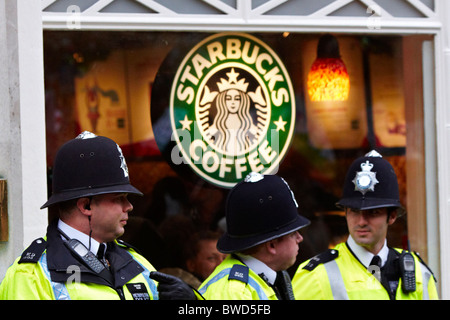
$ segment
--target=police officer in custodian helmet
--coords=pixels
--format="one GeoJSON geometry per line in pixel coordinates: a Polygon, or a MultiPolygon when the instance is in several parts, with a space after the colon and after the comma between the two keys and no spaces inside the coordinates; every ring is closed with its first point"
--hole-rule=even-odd
{"type": "Polygon", "coordinates": [[[59,219],[49,224],[46,237],[35,240],[12,265],[8,270],[0,286],[0,299],[54,299],[58,300],[93,299],[149,300],[164,297],[196,299],[192,290],[179,279],[155,273],[153,266],[143,257],[127,244],[117,240],[124,232],[129,213],[133,208],[126,195],[131,194],[143,194],[130,184],[126,162],[120,148],[113,140],[84,131],[76,138],[65,143],[58,151],[54,163],[52,195],[40,209],[55,205],[59,212],[59,219]],[[170,295],[171,289],[176,289],[174,296],[170,295]],[[159,286],[152,278],[159,280],[159,286]]]}
{"type": "Polygon", "coordinates": [[[298,251],[298,244],[303,240],[297,230],[309,224],[309,220],[299,215],[295,198],[287,183],[281,177],[274,175],[263,175],[256,173],[251,173],[231,190],[227,198],[226,209],[226,216],[227,230],[217,243],[218,250],[229,255],[200,286],[199,291],[206,299],[215,300],[263,300],[294,299],[289,276],[285,270],[294,264],[298,251]]]}
{"type": "Polygon", "coordinates": [[[345,179],[342,199],[336,204],[345,210],[349,236],[347,241],[301,264],[295,274],[292,283],[296,299],[347,299],[352,300],[363,299],[367,300],[382,299],[398,300],[403,299],[438,299],[434,276],[418,255],[405,250],[387,247],[386,237],[388,226],[392,225],[403,210],[399,200],[399,189],[396,175],[390,163],[386,160],[376,151],[372,151],[363,157],[356,159],[349,168],[345,179]]]}

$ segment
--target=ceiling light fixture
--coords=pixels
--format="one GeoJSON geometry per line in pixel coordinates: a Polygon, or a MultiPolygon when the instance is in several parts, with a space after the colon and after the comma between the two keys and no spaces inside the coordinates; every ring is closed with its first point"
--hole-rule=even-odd
{"type": "Polygon", "coordinates": [[[311,101],[345,101],[348,99],[350,87],[350,82],[348,73],[345,65],[340,55],[338,40],[330,34],[326,34],[320,38],[317,49],[317,56],[310,69],[307,80],[307,89],[311,101]]]}

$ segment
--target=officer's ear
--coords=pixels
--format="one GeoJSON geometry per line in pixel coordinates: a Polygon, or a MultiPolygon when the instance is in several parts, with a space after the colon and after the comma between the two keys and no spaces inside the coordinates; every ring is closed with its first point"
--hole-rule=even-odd
{"type": "Polygon", "coordinates": [[[195,269],[195,262],[194,260],[190,258],[191,259],[187,259],[185,262],[186,267],[187,271],[191,272],[192,273],[195,269]]]}
{"type": "Polygon", "coordinates": [[[277,247],[276,245],[277,239],[273,239],[266,242],[265,245],[267,251],[272,254],[276,254],[277,252],[277,247]]]}
{"type": "Polygon", "coordinates": [[[388,225],[392,225],[396,220],[398,215],[398,211],[397,208],[388,208],[388,225]]]}
{"type": "Polygon", "coordinates": [[[84,215],[88,216],[89,218],[91,215],[91,199],[87,197],[82,197],[84,198],[79,198],[77,201],[77,207],[80,212],[84,215]]]}

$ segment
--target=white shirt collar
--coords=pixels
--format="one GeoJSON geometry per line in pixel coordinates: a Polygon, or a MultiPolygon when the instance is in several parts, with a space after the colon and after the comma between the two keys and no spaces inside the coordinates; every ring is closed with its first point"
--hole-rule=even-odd
{"type": "Polygon", "coordinates": [[[266,276],[269,283],[273,285],[274,284],[276,279],[277,273],[261,261],[253,257],[254,256],[245,255],[238,253],[237,252],[237,256],[252,270],[257,274],[259,275],[262,273],[266,276]]]}
{"type": "MultiPolygon", "coordinates": [[[[84,245],[88,248],[89,248],[89,236],[86,234],[72,227],[65,223],[61,220],[59,220],[58,223],[58,229],[59,229],[70,238],[79,240],[84,245]]],[[[100,243],[93,238],[91,236],[91,244],[90,251],[96,255],[100,245],[100,243]]]]}
{"type": "MultiPolygon", "coordinates": [[[[347,243],[351,250],[361,263],[367,268],[368,268],[371,261],[374,256],[374,255],[363,247],[357,244],[351,236],[350,234],[347,241],[347,243]]],[[[385,240],[384,245],[377,255],[380,257],[381,261],[381,266],[384,266],[387,260],[389,251],[386,239],[385,240]]]]}

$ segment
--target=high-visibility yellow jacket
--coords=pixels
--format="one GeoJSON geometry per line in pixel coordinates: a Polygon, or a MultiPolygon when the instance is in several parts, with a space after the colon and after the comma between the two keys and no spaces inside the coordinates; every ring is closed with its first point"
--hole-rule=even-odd
{"type": "Polygon", "coordinates": [[[206,300],[277,300],[275,292],[263,279],[250,269],[243,263],[232,255],[229,255],[200,286],[199,291],[206,300]]]}
{"type": "MultiPolygon", "coordinates": [[[[364,265],[362,265],[349,249],[345,243],[340,243],[335,248],[306,261],[299,266],[293,278],[292,282],[295,298],[299,300],[348,300],[389,300],[390,297],[388,292],[371,272],[368,271],[364,265]]],[[[403,292],[400,278],[395,294],[395,300],[407,300],[438,299],[438,296],[434,277],[430,270],[420,260],[417,255],[413,255],[415,262],[416,291],[408,293],[403,292]]],[[[402,252],[398,248],[396,252],[402,252]]]]}
{"type": "Polygon", "coordinates": [[[120,299],[131,300],[147,300],[158,299],[157,283],[149,277],[150,272],[154,270],[153,266],[133,249],[121,242],[115,241],[108,244],[109,260],[112,272],[108,276],[100,275],[91,270],[71,253],[64,244],[60,236],[56,231],[55,226],[49,225],[46,239],[41,238],[34,241],[30,247],[18,258],[8,270],[0,286],[0,300],[87,300],[91,299],[100,300],[120,299]]]}

